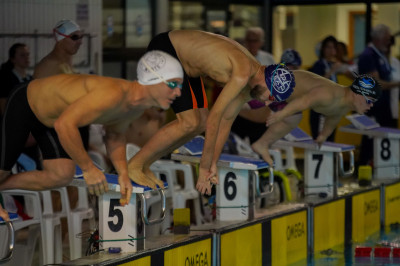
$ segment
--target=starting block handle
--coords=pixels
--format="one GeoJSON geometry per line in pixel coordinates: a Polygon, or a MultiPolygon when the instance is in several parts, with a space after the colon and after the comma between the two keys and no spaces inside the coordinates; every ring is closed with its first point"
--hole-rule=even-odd
{"type": "Polygon", "coordinates": [[[151,225],[155,224],[160,223],[164,220],[165,216],[166,206],[166,198],[165,196],[164,189],[159,189],[158,192],[160,193],[161,199],[161,205],[162,205],[160,217],[158,220],[156,217],[156,219],[149,221],[147,214],[147,208],[146,199],[144,195],[144,193],[140,193],[142,209],[142,218],[146,225],[151,225]]]}
{"type": "Polygon", "coordinates": [[[15,231],[12,222],[5,222],[5,223],[7,227],[9,236],[8,251],[5,257],[4,258],[0,258],[0,264],[10,260],[12,258],[14,249],[15,239],[15,231]]]}
{"type": "Polygon", "coordinates": [[[346,172],[344,169],[343,159],[343,155],[342,152],[338,153],[339,169],[339,175],[342,177],[351,177],[354,172],[355,167],[354,164],[354,153],[353,151],[349,151],[350,157],[350,163],[349,168],[346,172]]]}
{"type": "Polygon", "coordinates": [[[263,192],[260,191],[259,180],[259,175],[258,171],[254,171],[255,177],[256,193],[256,197],[259,198],[265,197],[267,195],[273,192],[274,182],[274,171],[273,167],[270,167],[268,168],[269,172],[269,183],[267,191],[263,192]]]}

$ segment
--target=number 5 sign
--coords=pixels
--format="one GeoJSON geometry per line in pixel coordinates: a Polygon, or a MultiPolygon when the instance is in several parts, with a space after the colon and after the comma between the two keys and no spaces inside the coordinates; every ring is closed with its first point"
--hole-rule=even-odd
{"type": "Polygon", "coordinates": [[[122,252],[133,252],[142,249],[141,244],[139,248],[138,245],[144,241],[132,240],[144,236],[144,229],[140,214],[136,202],[136,194],[132,194],[132,196],[129,205],[122,207],[119,202],[121,194],[118,192],[110,191],[98,197],[99,199],[99,217],[100,215],[99,230],[100,240],[105,241],[100,243],[102,248],[106,250],[110,247],[120,247],[122,252]]]}

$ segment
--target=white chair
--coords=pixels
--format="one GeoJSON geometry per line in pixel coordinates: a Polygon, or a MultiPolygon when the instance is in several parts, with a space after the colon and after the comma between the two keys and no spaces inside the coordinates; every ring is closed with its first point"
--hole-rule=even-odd
{"type": "MultiPolygon", "coordinates": [[[[69,199],[67,188],[65,187],[51,189],[60,193],[61,203],[62,208],[60,212],[52,214],[60,218],[67,217],[68,231],[69,242],[70,252],[70,260],[73,260],[82,257],[82,239],[77,236],[82,233],[82,224],[84,220],[88,220],[90,229],[94,229],[96,225],[95,220],[94,210],[89,206],[88,199],[88,195],[86,187],[77,187],[78,191],[78,199],[77,206],[73,209],[71,209],[69,199]]],[[[50,191],[44,192],[50,194],[50,191]]]]}
{"type": "Polygon", "coordinates": [[[48,263],[62,263],[62,244],[61,223],[60,216],[53,212],[53,207],[51,193],[50,191],[41,191],[40,193],[42,197],[43,208],[42,217],[42,222],[46,229],[43,233],[45,240],[44,247],[46,251],[46,256],[48,263]]]}
{"type": "Polygon", "coordinates": [[[167,177],[167,181],[171,190],[173,201],[173,209],[181,208],[185,208],[188,200],[193,200],[193,206],[195,214],[196,225],[201,225],[201,218],[202,220],[201,209],[200,196],[199,192],[195,189],[194,180],[193,170],[190,164],[186,164],[176,163],[172,161],[164,160],[158,160],[151,166],[151,170],[164,171],[168,173],[166,176],[167,177]],[[184,186],[183,188],[178,184],[177,171],[182,171],[184,178],[184,186]]]}
{"type": "MultiPolygon", "coordinates": [[[[20,229],[28,228],[28,234],[26,243],[24,245],[20,244],[15,245],[14,253],[12,259],[4,265],[32,265],[33,256],[38,239],[41,238],[40,245],[40,251],[42,255],[39,259],[40,259],[40,265],[44,264],[55,263],[49,261],[48,254],[45,247],[49,244],[46,243],[46,238],[44,233],[47,229],[43,222],[42,215],[42,211],[40,197],[39,193],[35,191],[19,190],[8,190],[0,192],[4,195],[23,196],[26,204],[26,208],[29,208],[32,219],[23,221],[24,220],[18,220],[13,223],[14,229],[17,233],[20,229]]],[[[53,241],[50,245],[54,245],[53,241]]]]}
{"type": "MultiPolygon", "coordinates": [[[[165,175],[168,185],[168,189],[165,194],[168,202],[168,199],[172,199],[172,208],[167,209],[165,218],[162,227],[161,232],[164,232],[170,225],[172,221],[171,214],[173,208],[185,208],[187,200],[193,200],[196,223],[196,225],[200,225],[202,220],[200,200],[200,196],[197,190],[195,189],[193,171],[190,165],[177,163],[169,160],[158,160],[152,164],[150,168],[156,175],[159,179],[163,175],[165,175]],[[177,171],[182,171],[184,175],[184,186],[183,188],[178,184],[177,175],[177,171]]],[[[140,149],[139,147],[133,144],[129,143],[126,148],[128,160],[134,156],[140,149]]],[[[156,196],[154,200],[149,202],[147,206],[157,206],[156,201],[157,201],[156,196]]]]}
{"type": "MultiPolygon", "coordinates": [[[[29,227],[29,232],[28,245],[22,248],[27,252],[27,256],[18,256],[17,260],[23,259],[24,262],[20,261],[21,265],[25,265],[25,262],[31,262],[33,253],[36,244],[36,240],[41,234],[41,247],[43,254],[43,262],[46,264],[62,262],[62,250],[61,227],[61,223],[59,218],[52,215],[52,208],[51,201],[45,201],[43,205],[43,213],[42,210],[41,200],[39,192],[23,190],[10,190],[6,191],[2,191],[3,195],[23,196],[25,201],[25,208],[34,219],[23,221],[18,221],[13,225],[16,231],[23,228],[29,227]],[[40,232],[36,229],[35,229],[30,226],[35,224],[39,225],[40,232]],[[50,204],[50,208],[48,208],[48,204],[50,204]]],[[[37,170],[35,161],[28,156],[22,153],[17,160],[17,162],[13,167],[11,172],[15,174],[21,172],[37,170]]]]}

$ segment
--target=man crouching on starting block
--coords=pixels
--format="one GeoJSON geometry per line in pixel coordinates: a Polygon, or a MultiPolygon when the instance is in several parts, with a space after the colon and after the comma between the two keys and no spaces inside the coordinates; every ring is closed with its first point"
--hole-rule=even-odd
{"type": "Polygon", "coordinates": [[[250,53],[245,47],[227,37],[207,32],[192,30],[175,30],[170,32],[162,33],[154,37],[148,46],[148,50],[162,50],[179,59],[185,72],[185,77],[181,97],[171,105],[178,119],[171,122],[158,131],[129,162],[129,169],[135,171],[135,177],[152,180],[158,182],[154,177],[149,168],[154,161],[171,152],[205,130],[205,142],[199,170],[199,176],[196,187],[202,194],[211,192],[210,179],[217,183],[216,163],[228,136],[233,122],[244,103],[254,98],[264,101],[272,94],[276,95],[276,99],[284,100],[292,93],[294,85],[294,79],[289,70],[278,70],[281,75],[277,75],[277,80],[284,80],[280,89],[270,91],[266,82],[272,78],[265,75],[266,67],[261,65],[250,53]],[[225,87],[222,90],[209,113],[207,107],[207,99],[201,78],[207,76],[225,87]]]}
{"type": "MultiPolygon", "coordinates": [[[[152,107],[168,109],[173,101],[181,95],[181,87],[183,80],[183,70],[178,60],[161,51],[152,51],[145,54],[139,61],[137,71],[139,81],[133,81],[93,75],[69,74],[63,74],[35,80],[16,89],[12,93],[7,104],[2,123],[0,165],[0,191],[10,189],[42,190],[69,185],[75,173],[75,163],[81,168],[90,193],[98,196],[108,190],[108,185],[104,174],[95,166],[84,148],[79,129],[92,123],[105,125],[106,135],[105,140],[108,154],[119,176],[118,181],[121,188],[121,206],[129,203],[132,192],[131,177],[127,167],[125,131],[133,120],[141,116],[145,109],[152,107]],[[30,131],[38,143],[43,156],[43,170],[26,172],[10,175],[10,171],[20,155],[30,131]]],[[[0,207],[0,216],[8,221],[8,217],[0,207]]]]}
{"type": "Polygon", "coordinates": [[[343,117],[351,111],[355,111],[360,114],[363,114],[371,108],[381,95],[381,88],[379,83],[372,77],[365,75],[358,76],[353,82],[351,86],[342,86],[325,78],[310,72],[302,70],[293,70],[296,81],[296,85],[293,94],[287,99],[287,103],[269,103],[270,108],[273,112],[267,117],[267,124],[268,128],[261,138],[252,144],[253,150],[262,156],[265,161],[272,165],[273,161],[269,153],[268,148],[275,142],[289,133],[300,123],[302,116],[301,112],[307,109],[311,109],[323,115],[325,119],[323,127],[316,140],[319,145],[323,143],[333,131],[343,117]]]}

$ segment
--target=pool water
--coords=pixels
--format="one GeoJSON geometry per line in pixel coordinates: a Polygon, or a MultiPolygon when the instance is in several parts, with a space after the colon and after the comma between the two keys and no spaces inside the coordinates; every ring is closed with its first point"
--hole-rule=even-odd
{"type": "Polygon", "coordinates": [[[391,257],[374,257],[374,247],[389,247],[400,248],[400,228],[388,228],[371,236],[363,243],[356,243],[338,246],[331,249],[320,252],[309,257],[308,260],[303,260],[290,265],[294,266],[307,265],[314,266],[346,265],[357,265],[361,266],[378,265],[400,265],[400,258],[389,256],[391,257]],[[372,247],[371,257],[355,257],[355,251],[356,247],[372,247]]]}

